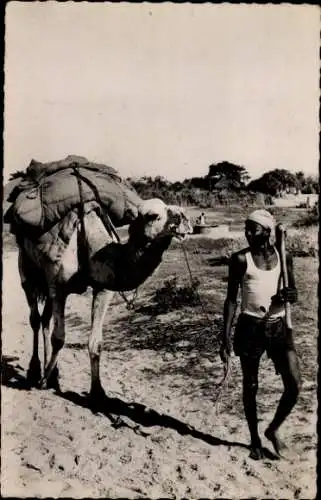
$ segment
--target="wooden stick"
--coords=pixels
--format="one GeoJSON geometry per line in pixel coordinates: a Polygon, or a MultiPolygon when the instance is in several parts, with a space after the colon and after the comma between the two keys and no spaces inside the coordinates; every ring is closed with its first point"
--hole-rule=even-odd
{"type": "MultiPolygon", "coordinates": [[[[286,233],[286,229],[280,222],[276,227],[276,240],[280,255],[281,263],[281,273],[283,280],[283,285],[285,289],[289,286],[288,273],[286,259],[286,249],[285,245],[286,233]]],[[[289,302],[285,302],[285,314],[286,324],[288,328],[292,330],[291,306],[289,302]]]]}

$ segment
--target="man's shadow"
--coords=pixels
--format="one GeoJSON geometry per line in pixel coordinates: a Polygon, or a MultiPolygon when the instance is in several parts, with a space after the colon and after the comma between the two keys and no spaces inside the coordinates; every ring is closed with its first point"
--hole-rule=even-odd
{"type": "MultiPolygon", "coordinates": [[[[203,432],[188,424],[168,415],[160,413],[140,403],[124,401],[118,397],[110,397],[105,394],[102,394],[94,411],[90,404],[88,394],[84,393],[80,394],[70,391],[63,392],[59,390],[55,393],[60,397],[81,407],[90,409],[96,413],[100,413],[104,415],[108,418],[115,429],[126,427],[130,428],[136,433],[145,437],[150,436],[139,427],[141,426],[146,428],[155,426],[172,429],[182,435],[188,435],[193,437],[213,446],[241,447],[248,450],[249,446],[243,443],[221,439],[203,432]],[[134,423],[133,427],[120,417],[126,417],[134,423]]],[[[18,365],[14,366],[10,363],[18,361],[19,358],[15,357],[3,356],[1,366],[1,381],[2,385],[20,390],[29,390],[30,386],[23,375],[18,371],[23,369],[18,365]]],[[[274,454],[267,449],[264,449],[266,458],[273,460],[277,458],[274,454]]]]}

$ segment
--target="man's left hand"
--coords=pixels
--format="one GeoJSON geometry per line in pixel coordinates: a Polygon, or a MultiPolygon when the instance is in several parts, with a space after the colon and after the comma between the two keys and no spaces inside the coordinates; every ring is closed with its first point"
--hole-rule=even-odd
{"type": "Polygon", "coordinates": [[[297,289],[295,288],[291,288],[288,287],[281,289],[277,294],[272,297],[272,303],[275,304],[283,304],[286,302],[291,303],[295,303],[297,300],[297,289]]]}

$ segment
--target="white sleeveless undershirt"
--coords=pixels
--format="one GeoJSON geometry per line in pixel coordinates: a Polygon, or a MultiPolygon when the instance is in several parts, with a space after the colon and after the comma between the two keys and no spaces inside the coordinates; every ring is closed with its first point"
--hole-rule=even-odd
{"type": "Polygon", "coordinates": [[[261,318],[265,316],[268,311],[271,319],[279,317],[285,314],[284,306],[271,306],[271,297],[277,293],[281,270],[279,253],[274,246],[275,252],[277,256],[277,264],[272,270],[263,270],[258,268],[255,264],[252,255],[250,251],[246,252],[245,256],[246,258],[247,268],[241,283],[241,312],[245,314],[261,318]]]}

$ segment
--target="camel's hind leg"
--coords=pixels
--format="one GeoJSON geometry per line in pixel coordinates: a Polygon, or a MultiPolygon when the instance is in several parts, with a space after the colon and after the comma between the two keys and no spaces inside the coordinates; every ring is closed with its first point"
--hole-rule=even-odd
{"type": "Polygon", "coordinates": [[[44,354],[44,368],[46,369],[48,365],[50,354],[50,337],[51,339],[50,330],[50,322],[52,315],[52,299],[49,297],[47,297],[41,318],[42,330],[43,334],[44,354]]]}
{"type": "Polygon", "coordinates": [[[62,293],[57,293],[55,297],[52,298],[52,314],[54,322],[53,333],[52,331],[51,339],[52,351],[51,358],[45,370],[44,376],[41,381],[41,388],[53,387],[59,390],[58,380],[57,359],[58,355],[64,344],[65,338],[65,311],[66,295],[62,293]]]}
{"type": "Polygon", "coordinates": [[[22,284],[30,310],[29,320],[33,331],[33,350],[32,355],[27,373],[27,381],[32,385],[37,385],[41,378],[41,363],[40,363],[38,350],[39,346],[39,332],[41,320],[38,308],[38,296],[36,291],[33,286],[26,282],[22,283],[22,284]]]}
{"type": "Polygon", "coordinates": [[[104,393],[104,391],[101,384],[99,371],[100,355],[102,347],[102,329],[105,316],[108,307],[112,299],[114,292],[106,290],[93,290],[92,315],[92,326],[88,346],[90,358],[91,370],[91,380],[90,401],[92,406],[96,407],[104,393]]]}

